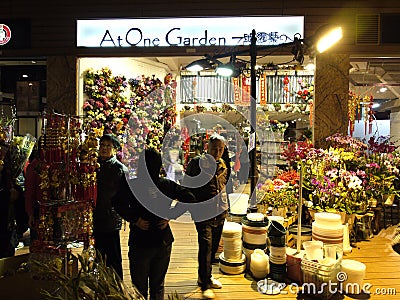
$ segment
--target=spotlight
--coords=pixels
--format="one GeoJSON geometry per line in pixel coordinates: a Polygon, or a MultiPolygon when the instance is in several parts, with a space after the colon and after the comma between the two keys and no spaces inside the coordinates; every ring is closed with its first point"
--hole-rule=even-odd
{"type": "Polygon", "coordinates": [[[219,65],[216,69],[216,73],[221,76],[230,77],[237,77],[241,74],[244,63],[240,62],[237,61],[235,57],[236,56],[232,56],[229,63],[223,65],[219,65]]]}
{"type": "Polygon", "coordinates": [[[185,69],[191,72],[199,72],[199,71],[212,69],[222,64],[220,61],[212,59],[212,58],[207,57],[202,59],[194,61],[186,66],[185,69]]]}
{"type": "Polygon", "coordinates": [[[339,41],[343,36],[343,32],[341,27],[334,27],[336,28],[328,27],[322,27],[319,31],[317,35],[317,39],[318,39],[316,46],[318,53],[322,53],[339,41]]]}

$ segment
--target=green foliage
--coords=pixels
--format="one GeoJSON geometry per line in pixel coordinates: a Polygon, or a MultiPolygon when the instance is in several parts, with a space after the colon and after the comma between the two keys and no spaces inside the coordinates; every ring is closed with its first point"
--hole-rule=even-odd
{"type": "Polygon", "coordinates": [[[58,290],[57,294],[44,290],[42,292],[44,299],[93,300],[138,300],[145,300],[140,293],[135,287],[127,288],[119,277],[112,268],[106,266],[105,262],[98,252],[96,259],[86,250],[82,255],[78,255],[80,267],[77,274],[64,274],[60,268],[38,261],[33,262],[38,272],[52,278],[58,286],[58,290]]]}

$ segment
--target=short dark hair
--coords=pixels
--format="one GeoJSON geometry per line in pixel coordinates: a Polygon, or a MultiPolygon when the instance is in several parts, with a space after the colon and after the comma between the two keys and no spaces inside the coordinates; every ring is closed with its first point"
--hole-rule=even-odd
{"type": "Polygon", "coordinates": [[[122,149],[121,148],[121,145],[118,139],[115,135],[111,134],[104,134],[100,139],[100,144],[103,141],[111,141],[114,148],[118,150],[122,149]]]}

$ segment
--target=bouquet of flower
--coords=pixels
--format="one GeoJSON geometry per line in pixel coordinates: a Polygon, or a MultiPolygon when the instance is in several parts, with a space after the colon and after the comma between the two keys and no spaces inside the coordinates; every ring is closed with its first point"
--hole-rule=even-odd
{"type": "Polygon", "coordinates": [[[270,129],[274,132],[279,132],[283,133],[288,127],[288,123],[284,122],[281,122],[277,120],[269,120],[270,129]]]}
{"type": "Polygon", "coordinates": [[[12,178],[16,178],[20,175],[34,147],[36,140],[32,135],[28,134],[24,136],[15,136],[11,142],[9,150],[10,151],[11,173],[12,178]]]}

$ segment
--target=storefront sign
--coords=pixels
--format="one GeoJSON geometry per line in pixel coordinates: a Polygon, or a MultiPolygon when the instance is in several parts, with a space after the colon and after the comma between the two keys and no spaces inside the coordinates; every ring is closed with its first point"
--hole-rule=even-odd
{"type": "Polygon", "coordinates": [[[31,39],[30,34],[30,21],[23,19],[0,19],[0,48],[29,48],[31,39]]]}
{"type": "Polygon", "coordinates": [[[77,47],[187,47],[210,46],[232,46],[249,45],[252,30],[257,31],[257,45],[276,45],[293,41],[295,34],[303,38],[304,26],[304,17],[300,16],[270,16],[266,17],[231,17],[197,18],[151,19],[111,19],[89,20],[77,20],[77,47]]]}
{"type": "Polygon", "coordinates": [[[8,43],[11,39],[11,29],[5,24],[0,24],[0,45],[4,45],[8,43]]]}

